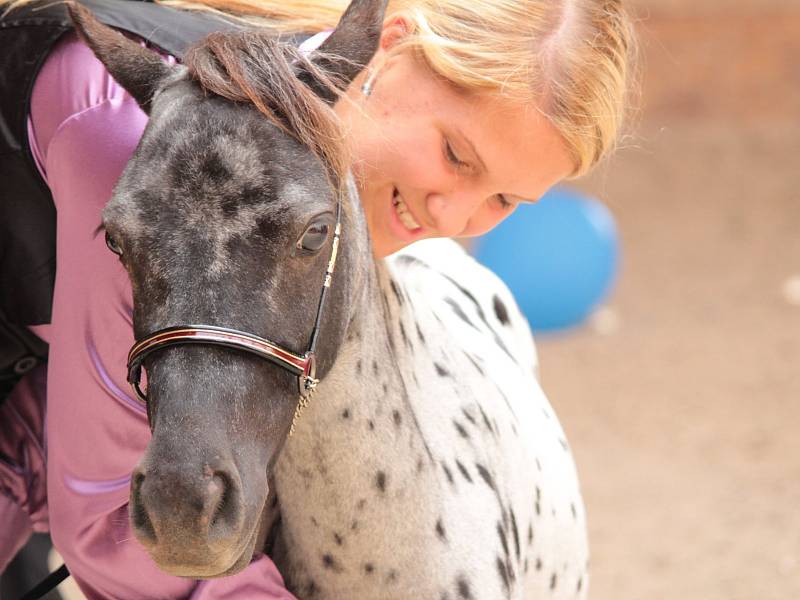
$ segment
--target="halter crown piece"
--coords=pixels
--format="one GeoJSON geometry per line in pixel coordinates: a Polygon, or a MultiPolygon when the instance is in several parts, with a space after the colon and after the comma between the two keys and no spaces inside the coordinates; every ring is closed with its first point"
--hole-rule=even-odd
{"type": "Polygon", "coordinates": [[[315,350],[320,328],[322,315],[328,289],[330,288],[337,258],[341,231],[341,216],[342,194],[340,193],[337,200],[336,220],[330,256],[324,278],[314,325],[307,351],[301,355],[286,349],[262,337],[238,330],[208,325],[179,325],[157,330],[134,344],[128,355],[127,367],[128,371],[127,379],[133,388],[138,398],[147,406],[147,396],[140,386],[142,369],[145,358],[155,351],[170,346],[182,344],[208,344],[222,346],[254,354],[288,370],[298,378],[299,401],[294,414],[289,435],[294,433],[296,423],[304,410],[308,405],[319,381],[315,376],[316,372],[315,350]]]}

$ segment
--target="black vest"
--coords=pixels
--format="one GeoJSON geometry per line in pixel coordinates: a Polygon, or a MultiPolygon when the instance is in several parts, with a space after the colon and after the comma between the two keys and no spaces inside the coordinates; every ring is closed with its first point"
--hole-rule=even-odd
{"type": "MultiPolygon", "coordinates": [[[[50,322],[55,272],[56,213],[52,198],[33,161],[27,138],[27,121],[33,84],[40,68],[57,40],[72,27],[65,5],[46,0],[18,8],[0,18],[0,404],[22,374],[46,358],[47,346],[23,326],[50,322]]],[[[118,0],[78,0],[90,8],[101,22],[137,35],[180,59],[188,47],[211,32],[235,29],[239,26],[208,13],[182,11],[144,1],[118,0]]]]}

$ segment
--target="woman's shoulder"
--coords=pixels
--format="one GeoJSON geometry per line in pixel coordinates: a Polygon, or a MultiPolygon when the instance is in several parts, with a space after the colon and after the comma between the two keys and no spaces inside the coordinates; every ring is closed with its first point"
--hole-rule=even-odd
{"type": "MultiPolygon", "coordinates": [[[[95,56],[90,48],[81,41],[73,31],[64,35],[48,56],[36,78],[31,99],[29,127],[29,139],[32,150],[42,169],[46,164],[49,145],[60,129],[74,117],[92,108],[108,104],[118,104],[130,99],[128,92],[114,80],[105,67],[95,56]]],[[[176,59],[164,53],[164,60],[173,63],[176,59]]]]}

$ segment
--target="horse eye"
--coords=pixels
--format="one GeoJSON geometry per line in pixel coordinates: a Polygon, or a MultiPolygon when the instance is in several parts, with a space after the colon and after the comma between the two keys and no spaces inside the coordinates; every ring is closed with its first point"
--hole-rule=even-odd
{"type": "Polygon", "coordinates": [[[315,252],[321,249],[325,243],[327,239],[329,231],[329,225],[326,223],[314,223],[307,228],[297,244],[298,248],[311,252],[315,252]]]}
{"type": "Polygon", "coordinates": [[[105,239],[107,247],[115,254],[122,257],[122,249],[116,241],[111,236],[107,231],[105,234],[105,239]]]}

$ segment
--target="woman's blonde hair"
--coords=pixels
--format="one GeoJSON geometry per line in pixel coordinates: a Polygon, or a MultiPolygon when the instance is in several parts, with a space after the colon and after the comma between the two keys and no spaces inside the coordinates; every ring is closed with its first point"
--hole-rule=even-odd
{"type": "MultiPolygon", "coordinates": [[[[396,47],[397,51],[406,49],[416,51],[436,73],[466,91],[497,93],[516,100],[534,103],[559,131],[571,153],[575,166],[572,177],[586,173],[613,149],[620,134],[627,110],[635,44],[632,24],[622,5],[622,0],[389,0],[387,19],[401,11],[410,21],[414,31],[396,47]]],[[[156,0],[162,4],[188,9],[219,12],[285,32],[314,32],[334,27],[349,0],[156,0]]]]}

